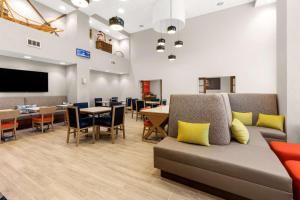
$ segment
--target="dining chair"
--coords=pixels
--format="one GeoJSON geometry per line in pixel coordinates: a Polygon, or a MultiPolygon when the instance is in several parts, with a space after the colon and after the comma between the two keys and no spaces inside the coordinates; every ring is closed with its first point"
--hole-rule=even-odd
{"type": "MultiPolygon", "coordinates": [[[[80,114],[80,108],[75,106],[73,106],[67,108],[67,115],[69,123],[68,122],[67,138],[66,142],[69,143],[70,136],[72,133],[75,139],[76,137],[76,146],[78,146],[80,141],[80,136],[89,134],[88,133],[88,128],[93,127],[93,118],[91,117],[82,118],[80,114]]],[[[93,139],[93,144],[95,141],[95,134],[94,132],[92,133],[93,139]]]]}
{"type": "Polygon", "coordinates": [[[167,105],[167,100],[165,99],[163,99],[161,103],[163,105],[167,105]]]}
{"type": "Polygon", "coordinates": [[[12,138],[13,136],[16,140],[16,130],[18,126],[17,118],[19,117],[20,113],[20,111],[18,110],[11,110],[7,111],[1,111],[0,114],[0,128],[1,136],[0,140],[4,139],[4,132],[7,131],[12,131],[12,138]]]}
{"type": "Polygon", "coordinates": [[[143,100],[137,100],[136,103],[136,121],[137,121],[139,114],[141,117],[142,120],[142,115],[140,111],[146,107],[145,105],[145,101],[143,100]]]}
{"type": "MultiPolygon", "coordinates": [[[[80,109],[88,108],[89,106],[88,102],[78,102],[80,103],[75,103],[73,104],[74,106],[79,108],[80,109]]],[[[84,118],[89,117],[89,115],[87,114],[83,114],[79,113],[83,119],[84,118]]]]}
{"type": "Polygon", "coordinates": [[[136,114],[136,101],[139,100],[135,98],[133,99],[132,99],[131,103],[131,107],[132,117],[132,119],[135,112],[136,114]]]}
{"type": "Polygon", "coordinates": [[[99,107],[103,106],[102,100],[104,99],[101,98],[95,98],[95,107],[99,107]]]}
{"type": "Polygon", "coordinates": [[[126,111],[132,110],[131,109],[132,98],[131,97],[127,97],[126,100],[126,111]]]}
{"type": "Polygon", "coordinates": [[[96,118],[96,124],[98,127],[97,133],[100,134],[100,127],[104,127],[109,128],[110,133],[111,135],[112,143],[116,142],[115,141],[115,135],[114,131],[116,128],[116,135],[118,132],[119,127],[123,132],[123,139],[125,139],[125,122],[124,124],[125,118],[125,106],[123,105],[118,105],[120,106],[116,106],[112,107],[112,111],[111,111],[110,115],[106,115],[98,118],[97,120],[96,118]]]}
{"type": "Polygon", "coordinates": [[[118,102],[118,97],[111,97],[111,102],[118,102]]]}
{"type": "Polygon", "coordinates": [[[119,106],[117,105],[122,105],[122,103],[120,102],[115,101],[117,102],[113,101],[111,101],[110,103],[110,107],[119,106]]]}
{"type": "Polygon", "coordinates": [[[52,129],[54,132],[54,115],[57,109],[57,107],[56,106],[53,106],[49,107],[40,107],[39,114],[39,116],[33,117],[32,120],[32,128],[40,128],[42,132],[43,134],[44,132],[44,126],[47,125],[49,130],[49,128],[50,124],[52,129]]]}

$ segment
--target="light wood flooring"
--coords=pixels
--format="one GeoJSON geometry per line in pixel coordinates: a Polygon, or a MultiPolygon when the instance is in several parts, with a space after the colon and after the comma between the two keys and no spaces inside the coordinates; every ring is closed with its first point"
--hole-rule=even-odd
{"type": "Polygon", "coordinates": [[[127,115],[126,118],[126,139],[123,140],[120,133],[115,144],[111,144],[109,137],[102,137],[93,144],[91,138],[82,138],[79,148],[75,146],[75,140],[71,139],[71,144],[66,144],[66,127],[61,125],[57,125],[54,132],[50,131],[43,134],[29,130],[18,133],[16,141],[12,141],[0,144],[0,191],[10,200],[79,200],[83,199],[90,200],[197,200],[220,199],[208,194],[160,177],[160,172],[153,167],[153,148],[154,144],[145,142],[141,140],[142,130],[142,121],[136,121],[127,115]]]}

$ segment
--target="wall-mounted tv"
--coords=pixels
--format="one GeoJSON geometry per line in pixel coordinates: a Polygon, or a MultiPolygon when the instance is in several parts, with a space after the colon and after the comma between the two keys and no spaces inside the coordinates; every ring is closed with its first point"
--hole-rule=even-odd
{"type": "Polygon", "coordinates": [[[0,68],[0,92],[48,92],[48,73],[42,72],[30,71],[18,70],[12,69],[0,68]]]}

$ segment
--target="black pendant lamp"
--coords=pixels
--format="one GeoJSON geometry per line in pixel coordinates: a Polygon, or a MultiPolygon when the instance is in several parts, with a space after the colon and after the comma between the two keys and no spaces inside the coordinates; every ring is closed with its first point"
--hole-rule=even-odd
{"type": "Polygon", "coordinates": [[[124,20],[121,18],[117,16],[116,16],[114,17],[113,17],[109,19],[109,25],[111,29],[116,31],[120,31],[124,29],[124,20]]]}
{"type": "Polygon", "coordinates": [[[173,61],[176,60],[176,55],[171,54],[171,55],[168,56],[169,61],[173,61]]]}
{"type": "Polygon", "coordinates": [[[159,38],[158,41],[158,45],[165,45],[166,42],[164,38],[159,38]]]}
{"type": "Polygon", "coordinates": [[[77,7],[84,8],[88,7],[88,6],[90,2],[89,0],[71,0],[72,4],[76,6],[77,7]]]}
{"type": "Polygon", "coordinates": [[[181,48],[183,45],[183,41],[179,40],[175,41],[175,47],[177,48],[181,48]]]}
{"type": "MultiPolygon", "coordinates": [[[[175,26],[171,24],[167,29],[167,33],[170,34],[175,34],[176,32],[176,27],[175,26]]],[[[170,0],[170,18],[172,24],[172,0],[170,0]]]]}
{"type": "Polygon", "coordinates": [[[158,45],[156,48],[157,52],[161,53],[165,51],[165,46],[161,45],[158,45]]]}

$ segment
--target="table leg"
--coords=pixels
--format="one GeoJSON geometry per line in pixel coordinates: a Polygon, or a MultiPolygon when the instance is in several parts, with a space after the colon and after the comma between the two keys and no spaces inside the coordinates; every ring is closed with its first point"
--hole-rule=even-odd
{"type": "Polygon", "coordinates": [[[95,133],[96,135],[95,131],[96,133],[95,129],[96,131],[95,124],[95,114],[91,115],[93,116],[93,131],[92,135],[93,139],[93,143],[95,143],[95,133]]]}

